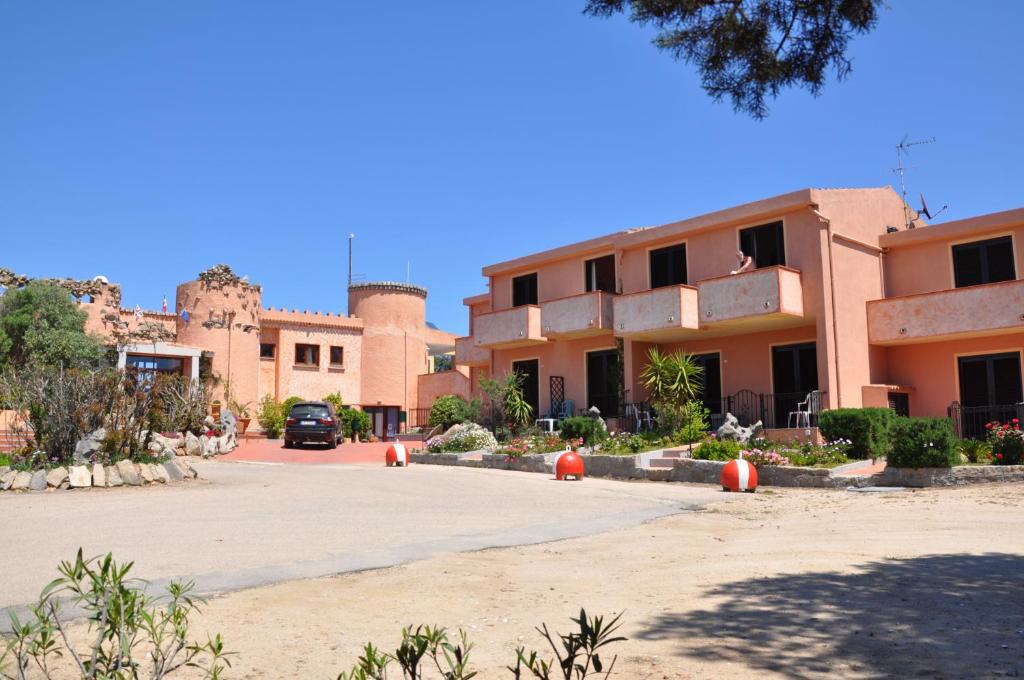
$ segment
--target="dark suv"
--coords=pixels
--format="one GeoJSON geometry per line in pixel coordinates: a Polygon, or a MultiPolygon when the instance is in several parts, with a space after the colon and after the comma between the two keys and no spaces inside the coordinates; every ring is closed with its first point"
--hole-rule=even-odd
{"type": "Polygon", "coordinates": [[[293,448],[296,444],[309,443],[325,443],[329,449],[336,448],[337,444],[343,440],[343,432],[341,420],[336,414],[332,405],[326,402],[317,401],[315,402],[304,402],[293,405],[287,417],[284,438],[284,448],[293,448]]]}

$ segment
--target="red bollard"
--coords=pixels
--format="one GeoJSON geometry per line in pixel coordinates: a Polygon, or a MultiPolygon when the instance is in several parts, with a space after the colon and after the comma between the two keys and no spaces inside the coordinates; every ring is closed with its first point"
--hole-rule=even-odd
{"type": "Polygon", "coordinates": [[[556,475],[556,480],[564,480],[568,477],[572,477],[576,480],[582,480],[584,476],[584,461],[577,453],[567,448],[567,450],[558,457],[555,467],[556,475]]]}
{"type": "Polygon", "coordinates": [[[722,470],[720,479],[723,490],[735,492],[744,491],[753,493],[757,487],[758,481],[756,468],[746,460],[741,459],[731,460],[726,463],[722,470]]]}
{"type": "Polygon", "coordinates": [[[409,462],[409,452],[401,442],[396,440],[387,450],[385,460],[387,466],[408,466],[409,462]]]}

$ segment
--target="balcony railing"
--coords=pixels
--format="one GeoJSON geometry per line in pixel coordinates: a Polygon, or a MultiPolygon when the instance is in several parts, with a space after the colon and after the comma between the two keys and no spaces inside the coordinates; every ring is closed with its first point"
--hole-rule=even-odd
{"type": "Polygon", "coordinates": [[[455,363],[459,365],[475,367],[489,366],[490,362],[490,351],[484,348],[477,346],[474,337],[466,337],[456,338],[455,343],[455,363]]]}
{"type": "Polygon", "coordinates": [[[1024,280],[1009,281],[871,301],[867,305],[869,342],[881,345],[916,342],[952,337],[969,337],[1024,330],[1024,280]]]}
{"type": "Polygon", "coordinates": [[[506,349],[543,343],[547,341],[541,330],[541,307],[534,305],[527,305],[474,316],[474,335],[477,347],[489,349],[506,349]]]}
{"type": "Polygon", "coordinates": [[[947,415],[952,419],[954,431],[958,437],[965,439],[984,439],[987,435],[986,425],[995,421],[1005,424],[1016,418],[1024,423],[1024,403],[963,407],[959,401],[953,401],[947,409],[947,415]]]}
{"type": "Polygon", "coordinates": [[[663,341],[677,340],[694,335],[698,328],[698,290],[694,286],[678,285],[649,290],[615,297],[613,303],[614,331],[617,336],[636,340],[663,341]]]}
{"type": "Polygon", "coordinates": [[[774,321],[783,322],[803,318],[803,293],[800,271],[783,266],[773,266],[747,272],[708,279],[698,282],[700,321],[701,326],[725,325],[731,322],[758,319],[767,324],[774,321]]]}
{"type": "Polygon", "coordinates": [[[612,332],[612,304],[614,295],[599,291],[595,291],[541,303],[541,323],[544,336],[551,339],[557,339],[589,336],[612,332]]]}

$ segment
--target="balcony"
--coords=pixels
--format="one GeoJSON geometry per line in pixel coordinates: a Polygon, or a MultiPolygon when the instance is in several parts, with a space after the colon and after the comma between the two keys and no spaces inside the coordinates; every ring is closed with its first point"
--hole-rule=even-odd
{"type": "Polygon", "coordinates": [[[687,285],[678,285],[618,296],[613,299],[614,331],[616,335],[633,340],[652,341],[666,341],[679,340],[694,336],[698,328],[698,289],[687,285]]]}
{"type": "Polygon", "coordinates": [[[456,338],[455,343],[455,364],[460,365],[474,367],[485,367],[490,365],[490,354],[489,350],[479,347],[475,344],[475,338],[471,336],[467,337],[456,338]]]}
{"type": "Polygon", "coordinates": [[[508,349],[544,343],[548,340],[541,334],[541,307],[533,305],[527,305],[474,316],[474,335],[477,347],[488,349],[508,349]]]}
{"type": "Polygon", "coordinates": [[[567,339],[592,336],[612,332],[612,303],[614,295],[598,291],[541,303],[541,320],[544,337],[551,339],[567,339]]]}
{"type": "Polygon", "coordinates": [[[966,338],[1024,331],[1024,279],[871,301],[867,305],[869,342],[878,346],[938,341],[953,338],[966,338]]]}
{"type": "Polygon", "coordinates": [[[733,275],[729,275],[703,280],[698,283],[700,323],[709,330],[758,330],[789,326],[802,322],[804,317],[802,284],[800,271],[783,266],[773,266],[733,275]]]}

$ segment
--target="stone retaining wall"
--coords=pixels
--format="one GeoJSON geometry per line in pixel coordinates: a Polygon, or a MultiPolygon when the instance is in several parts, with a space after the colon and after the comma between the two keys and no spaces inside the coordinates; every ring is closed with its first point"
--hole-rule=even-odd
{"type": "Polygon", "coordinates": [[[72,489],[98,487],[137,486],[174,483],[198,478],[198,474],[188,462],[180,458],[152,464],[146,463],[139,464],[126,460],[107,466],[97,464],[54,468],[49,470],[19,471],[0,466],[0,492],[35,491],[44,491],[48,489],[72,489]]]}
{"type": "MultiPolygon", "coordinates": [[[[878,474],[867,476],[833,476],[839,468],[832,469],[783,466],[765,466],[758,469],[758,484],[764,486],[809,488],[839,488],[877,486],[906,486],[910,487],[945,486],[980,483],[1024,481],[1024,465],[1012,466],[961,466],[950,468],[900,469],[891,467],[878,474]]],[[[585,476],[624,479],[639,479],[719,485],[723,462],[680,458],[673,461],[673,467],[644,469],[638,465],[637,456],[581,455],[585,465],[585,476]]],[[[483,454],[480,460],[461,460],[458,453],[411,453],[410,460],[414,463],[511,470],[553,474],[552,454],[533,454],[512,459],[500,454],[483,454]]]]}

